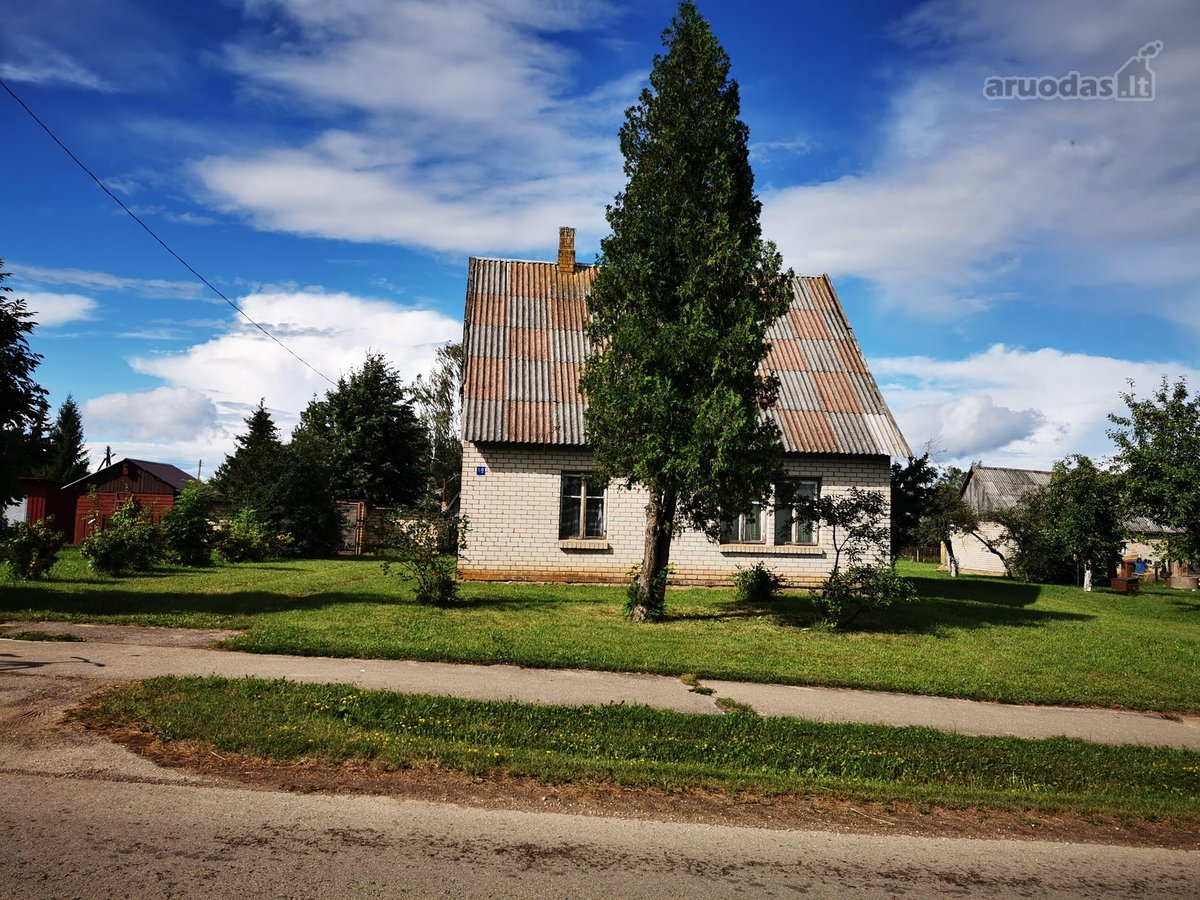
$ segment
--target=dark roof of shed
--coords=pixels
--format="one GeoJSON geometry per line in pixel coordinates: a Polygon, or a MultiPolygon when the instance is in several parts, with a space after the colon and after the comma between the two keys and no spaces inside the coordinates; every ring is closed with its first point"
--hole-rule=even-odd
{"type": "MultiPolygon", "coordinates": [[[[463,437],[468,441],[584,445],[584,403],[579,391],[579,375],[588,350],[584,332],[588,294],[598,269],[578,264],[571,276],[560,273],[556,263],[474,258],[469,261],[464,334],[463,437]]],[[[870,372],[828,275],[796,277],[791,308],[767,332],[771,345],[765,364],[781,379],[778,400],[768,413],[779,427],[785,452],[909,456],[910,450],[870,372]]]]}
{"type": "Polygon", "coordinates": [[[1012,508],[1029,491],[1049,484],[1051,473],[1047,471],[978,466],[973,466],[969,472],[962,489],[962,495],[979,514],[1012,508]]]}
{"type": "Polygon", "coordinates": [[[97,471],[64,486],[64,490],[88,483],[104,480],[111,473],[125,464],[133,464],[149,473],[177,490],[181,490],[187,483],[197,479],[172,464],[127,458],[125,458],[97,471]]]}

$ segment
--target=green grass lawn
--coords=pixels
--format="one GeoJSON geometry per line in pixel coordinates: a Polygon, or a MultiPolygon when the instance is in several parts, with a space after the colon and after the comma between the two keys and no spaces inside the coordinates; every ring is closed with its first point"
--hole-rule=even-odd
{"type": "Polygon", "coordinates": [[[773,682],[836,685],[1016,702],[1082,704],[1200,713],[1200,596],[1149,586],[1136,596],[972,577],[950,579],[928,564],[902,563],[902,571],[916,583],[922,601],[857,619],[852,630],[838,633],[815,625],[816,614],[803,593],[786,594],[768,606],[742,606],[725,590],[681,589],[668,592],[668,622],[632,626],[622,618],[622,587],[503,584],[467,584],[459,607],[438,610],[415,605],[408,581],[384,576],[378,563],[367,560],[296,561],[219,567],[209,570],[168,570],[118,581],[90,574],[75,550],[68,552],[44,583],[0,582],[0,616],[22,620],[57,619],[247,629],[225,646],[256,652],[439,660],[634,671],[773,682]]]}
{"type": "Polygon", "coordinates": [[[132,726],[169,742],[182,739],[201,741],[216,748],[276,760],[372,761],[390,767],[434,765],[480,775],[502,772],[556,782],[589,780],[676,790],[695,787],[774,794],[828,794],[951,806],[979,806],[1195,820],[1200,817],[1200,752],[1091,744],[1082,741],[968,737],[915,728],[815,723],[796,719],[764,718],[743,711],[721,717],[685,714],[633,706],[545,707],[368,691],[345,685],[313,685],[251,679],[161,678],[110,690],[80,715],[90,724],[132,726]]]}

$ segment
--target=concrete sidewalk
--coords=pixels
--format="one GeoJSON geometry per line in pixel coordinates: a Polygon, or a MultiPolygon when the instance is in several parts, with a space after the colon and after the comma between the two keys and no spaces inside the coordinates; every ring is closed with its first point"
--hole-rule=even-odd
{"type": "MultiPolygon", "coordinates": [[[[824,721],[914,725],[973,735],[1005,735],[1029,738],[1063,736],[1103,743],[1156,745],[1200,750],[1200,716],[1186,716],[1169,719],[1157,714],[1086,708],[1027,706],[836,688],[806,687],[709,680],[702,682],[715,692],[708,696],[694,692],[675,677],[576,670],[527,669],[505,665],[482,665],[261,655],[182,646],[163,628],[164,638],[153,645],[89,640],[82,643],[18,641],[0,638],[0,673],[35,672],[56,677],[132,681],[162,675],[217,675],[227,677],[285,678],[299,682],[344,683],[396,691],[545,704],[577,705],[636,704],[695,713],[719,714],[718,697],[749,704],[762,715],[800,717],[824,721]]],[[[83,626],[64,626],[54,629],[78,633],[83,626]]]]}

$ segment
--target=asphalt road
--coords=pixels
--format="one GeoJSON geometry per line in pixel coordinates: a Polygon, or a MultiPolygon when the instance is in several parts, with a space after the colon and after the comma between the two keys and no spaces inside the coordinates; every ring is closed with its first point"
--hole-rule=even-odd
{"type": "Polygon", "coordinates": [[[414,897],[562,898],[843,896],[893,898],[951,894],[981,897],[1196,897],[1199,853],[1104,846],[794,832],[479,809],[389,798],[283,794],[204,785],[149,784],[7,773],[0,780],[0,894],[27,899],[85,897],[173,898],[414,897]]]}

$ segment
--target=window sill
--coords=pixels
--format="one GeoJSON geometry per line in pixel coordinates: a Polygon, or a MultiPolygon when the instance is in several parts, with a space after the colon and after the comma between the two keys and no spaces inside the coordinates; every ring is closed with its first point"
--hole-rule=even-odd
{"type": "Polygon", "coordinates": [[[606,538],[598,538],[596,539],[576,539],[558,540],[558,546],[560,550],[575,551],[586,551],[599,552],[611,550],[611,546],[606,538]]]}
{"type": "Polygon", "coordinates": [[[785,555],[819,557],[825,556],[825,550],[818,545],[770,545],[754,543],[725,543],[717,545],[721,554],[734,555],[777,556],[785,555]]]}

